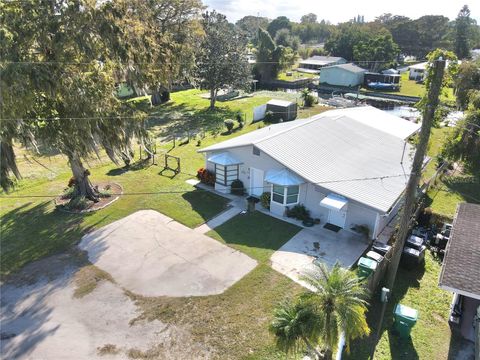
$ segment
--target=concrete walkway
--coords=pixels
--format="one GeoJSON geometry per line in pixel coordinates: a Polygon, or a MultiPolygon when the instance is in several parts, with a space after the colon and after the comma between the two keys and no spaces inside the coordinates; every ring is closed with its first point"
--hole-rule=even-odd
{"type": "Polygon", "coordinates": [[[244,210],[236,206],[233,206],[213,218],[205,223],[195,228],[194,231],[199,233],[204,234],[213,229],[217,227],[231,219],[244,210]]]}

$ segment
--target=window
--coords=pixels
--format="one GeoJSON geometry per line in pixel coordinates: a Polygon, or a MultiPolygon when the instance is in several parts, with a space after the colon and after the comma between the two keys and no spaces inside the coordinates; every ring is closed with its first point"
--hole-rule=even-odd
{"type": "Polygon", "coordinates": [[[228,186],[235,180],[237,180],[239,175],[239,165],[229,165],[225,166],[217,164],[215,164],[215,174],[216,178],[215,180],[217,184],[228,186]]]}
{"type": "Polygon", "coordinates": [[[257,156],[260,156],[260,149],[254,146],[253,147],[253,154],[257,156]]]}
{"type": "Polygon", "coordinates": [[[299,185],[291,186],[284,186],[272,185],[272,201],[284,205],[289,205],[298,203],[299,189],[299,185]]]}

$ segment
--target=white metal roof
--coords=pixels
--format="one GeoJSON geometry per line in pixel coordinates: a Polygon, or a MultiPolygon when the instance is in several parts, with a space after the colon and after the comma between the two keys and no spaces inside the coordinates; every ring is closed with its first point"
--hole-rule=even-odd
{"type": "Polygon", "coordinates": [[[276,106],[287,107],[294,103],[290,101],[275,99],[273,99],[269,101],[268,100],[267,105],[274,105],[276,106]]]}
{"type": "Polygon", "coordinates": [[[290,186],[299,185],[305,183],[305,180],[296,175],[287,169],[285,168],[280,170],[273,170],[267,171],[265,178],[266,182],[282,186],[290,186]]]}
{"type": "Polygon", "coordinates": [[[320,201],[320,206],[321,206],[334,210],[341,210],[347,205],[348,201],[347,199],[342,196],[334,194],[330,194],[324,198],[320,201]]]}
{"type": "Polygon", "coordinates": [[[211,156],[207,159],[207,161],[220,165],[226,166],[229,165],[235,165],[240,164],[243,162],[239,160],[229,152],[221,152],[223,153],[218,153],[211,156]]]}
{"type": "Polygon", "coordinates": [[[426,69],[428,62],[422,62],[424,63],[420,63],[413,65],[409,66],[409,69],[424,70],[426,69]]]}
{"type": "Polygon", "coordinates": [[[347,71],[353,73],[364,73],[367,71],[366,70],[362,68],[350,63],[345,63],[347,64],[341,64],[324,67],[321,71],[324,71],[330,69],[334,69],[339,68],[347,71]]]}
{"type": "Polygon", "coordinates": [[[388,212],[393,205],[404,191],[411,167],[412,146],[404,141],[404,135],[409,132],[405,130],[401,136],[394,134],[389,125],[381,126],[384,122],[397,121],[399,133],[403,126],[411,130],[411,123],[402,119],[393,120],[385,112],[370,107],[364,108],[363,107],[329,111],[306,120],[299,120],[270,126],[200,150],[209,152],[242,146],[254,145],[293,172],[307,181],[318,185],[332,192],[366,205],[382,212],[388,212]],[[385,120],[368,121],[367,113],[374,117],[379,117],[385,120]],[[360,112],[361,116],[355,116],[355,112],[360,112]],[[403,165],[400,164],[403,153],[403,165]]]}
{"type": "Polygon", "coordinates": [[[319,115],[320,117],[333,116],[345,116],[387,133],[402,139],[407,139],[419,130],[422,124],[412,122],[388,113],[371,106],[363,106],[361,107],[354,107],[329,111],[319,115]]]}

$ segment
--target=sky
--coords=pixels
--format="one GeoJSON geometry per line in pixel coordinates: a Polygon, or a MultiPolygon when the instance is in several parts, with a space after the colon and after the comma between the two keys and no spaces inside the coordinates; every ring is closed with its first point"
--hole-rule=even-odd
{"type": "Polygon", "coordinates": [[[356,0],[327,1],[317,0],[202,0],[210,10],[214,9],[226,15],[230,22],[234,22],[246,15],[258,15],[272,19],[278,16],[283,15],[294,21],[299,21],[301,16],[310,12],[316,14],[319,21],[324,18],[334,24],[347,21],[358,15],[364,15],[367,22],[384,13],[407,16],[414,19],[426,15],[444,15],[451,19],[455,18],[464,4],[469,5],[471,16],[480,24],[480,0],[410,0],[394,1],[390,0],[376,1],[366,0],[362,1],[356,0]]]}

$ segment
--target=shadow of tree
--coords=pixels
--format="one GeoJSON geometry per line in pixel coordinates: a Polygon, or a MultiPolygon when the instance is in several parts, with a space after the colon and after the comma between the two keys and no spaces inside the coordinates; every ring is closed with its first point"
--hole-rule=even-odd
{"type": "Polygon", "coordinates": [[[199,190],[195,190],[184,193],[181,197],[190,203],[192,210],[199,214],[206,222],[227,208],[229,200],[219,195],[212,193],[208,191],[199,190]]]}
{"type": "Polygon", "coordinates": [[[64,251],[80,240],[81,236],[95,226],[98,222],[88,227],[82,226],[82,220],[92,214],[71,214],[57,210],[52,201],[46,201],[35,204],[27,203],[3,214],[0,228],[2,235],[0,241],[1,249],[1,272],[2,276],[18,269],[25,264],[51,254],[64,251]]]}
{"type": "MultiPolygon", "coordinates": [[[[380,336],[380,339],[387,330],[389,339],[390,351],[392,359],[417,359],[419,358],[412,342],[411,338],[401,339],[397,333],[393,330],[394,319],[393,315],[394,307],[403,299],[409,288],[419,288],[421,280],[425,273],[425,267],[422,265],[411,270],[400,267],[397,274],[393,296],[389,302],[386,309],[383,325],[380,336]]],[[[370,300],[369,309],[367,313],[367,321],[371,330],[370,335],[366,338],[356,339],[351,344],[351,350],[350,354],[345,354],[344,359],[361,360],[371,359],[371,352],[374,345],[375,337],[378,328],[380,317],[380,310],[382,306],[380,299],[381,286],[379,286],[377,291],[373,294],[370,300]]]]}
{"type": "Polygon", "coordinates": [[[108,176],[117,176],[121,175],[130,171],[136,171],[148,169],[149,167],[153,165],[151,159],[146,159],[146,158],[137,161],[133,163],[128,167],[116,168],[110,170],[105,174],[108,176]]]}

